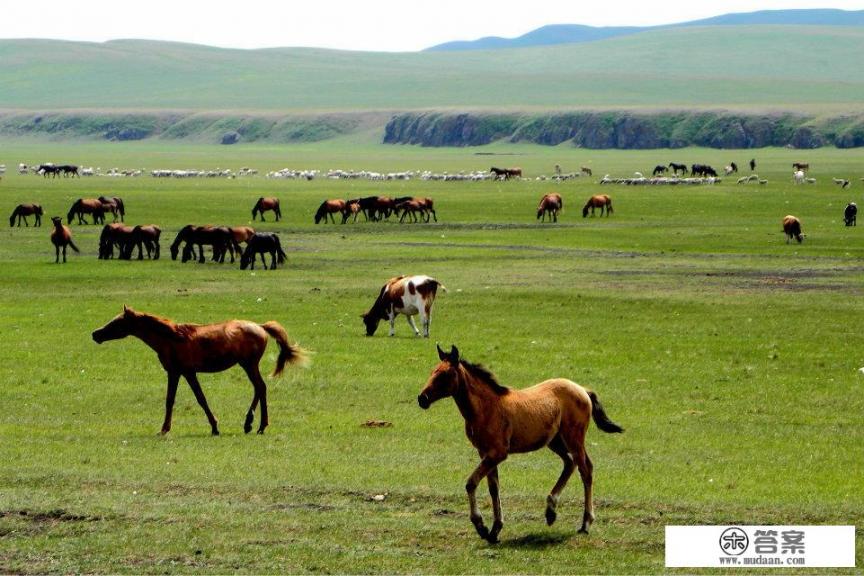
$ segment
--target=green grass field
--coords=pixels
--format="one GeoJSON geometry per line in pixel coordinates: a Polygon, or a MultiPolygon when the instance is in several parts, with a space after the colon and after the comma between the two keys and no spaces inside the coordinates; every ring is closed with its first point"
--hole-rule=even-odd
{"type": "MultiPolygon", "coordinates": [[[[864,565],[861,444],[864,440],[862,301],[864,228],[844,228],[841,213],[848,200],[861,201],[861,154],[855,151],[701,150],[618,152],[496,145],[482,150],[508,156],[477,156],[475,150],[372,146],[348,139],[298,147],[9,144],[0,149],[0,163],[68,162],[118,168],[302,168],[471,170],[518,163],[528,176],[590,165],[596,177],[556,185],[549,182],[467,183],[328,181],[96,179],[52,180],[7,173],[0,184],[4,218],[19,201],[39,201],[47,211],[42,229],[0,227],[0,335],[0,438],[0,573],[664,573],[665,524],[857,524],[857,574],[864,565]],[[560,460],[549,451],[511,457],[500,469],[505,526],[497,547],[477,539],[468,517],[464,481],[477,463],[454,403],[445,400],[422,412],[415,399],[437,361],[436,341],[491,369],[506,386],[521,387],[561,375],[596,390],[611,418],[627,429],[622,436],[588,430],[588,450],[594,462],[596,522],[589,536],[577,535],[582,509],[581,484],[575,476],[563,495],[556,526],[544,525],[545,498],[560,472],[560,460]],[[309,370],[289,369],[281,379],[268,379],[271,424],[264,437],[241,433],[252,389],[240,368],[200,378],[223,434],[214,438],[188,387],[180,385],[171,434],[160,438],[166,378],[152,350],[132,339],[96,345],[89,334],[121,311],[124,304],[183,322],[207,323],[233,318],[279,321],[314,357],[309,370]],[[171,262],[166,247],[186,223],[248,224],[253,201],[264,194],[282,198],[284,221],[256,223],[256,229],[280,232],[289,260],[279,271],[241,271],[238,266],[171,262]],[[65,213],[75,198],[101,194],[124,197],[128,222],[162,225],[164,260],[139,262],[97,261],[98,226],[72,226],[81,254],[55,266],[48,217],[65,213]],[[401,318],[395,336],[365,337],[361,320],[385,279],[400,273],[432,274],[449,289],[436,300],[430,340],[414,338],[401,318]],[[599,187],[594,180],[605,173],[623,176],[671,161],[744,164],[755,154],[767,186],[599,187]],[[433,196],[439,224],[364,223],[314,226],[311,218],[320,200],[371,194],[433,196]],[[533,215],[541,194],[560,190],[566,207],[558,225],[539,225],[533,215]],[[588,196],[601,190],[614,198],[614,216],[582,219],[580,208],[588,196]],[[779,222],[790,212],[801,218],[807,239],[787,246],[779,222]],[[809,160],[817,186],[792,186],[790,163],[809,160]],[[831,183],[832,175],[854,180],[845,192],[831,183]],[[363,428],[369,419],[387,420],[392,428],[363,428]]],[[[269,373],[277,355],[271,342],[261,368],[269,373]]],[[[491,515],[484,486],[480,488],[483,514],[491,515]]]]}

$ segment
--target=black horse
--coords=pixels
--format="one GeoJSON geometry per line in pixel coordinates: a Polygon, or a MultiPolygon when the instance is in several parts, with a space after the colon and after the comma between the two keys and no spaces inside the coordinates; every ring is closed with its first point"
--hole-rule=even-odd
{"type": "Polygon", "coordinates": [[[668,166],[658,165],[654,168],[652,175],[657,176],[665,173],[668,172],[668,166]]]}
{"type": "Polygon", "coordinates": [[[56,167],[58,171],[61,172],[64,177],[70,177],[68,176],[76,177],[80,177],[79,170],[78,166],[72,165],[60,165],[56,167]]]}
{"type": "Polygon", "coordinates": [[[687,166],[684,164],[679,164],[672,162],[668,165],[673,171],[673,175],[677,175],[679,170],[683,176],[687,176],[688,172],[687,166]]]}
{"type": "Polygon", "coordinates": [[[180,244],[185,242],[181,262],[186,262],[196,257],[194,246],[198,245],[198,260],[200,264],[205,262],[203,245],[211,245],[213,252],[212,261],[223,263],[226,251],[230,251],[233,260],[234,255],[232,243],[232,235],[230,229],[222,227],[187,225],[180,230],[170,248],[172,260],[176,260],[179,252],[180,244]]]}
{"type": "Polygon", "coordinates": [[[268,252],[271,256],[271,264],[270,269],[276,269],[277,263],[281,264],[285,262],[286,254],[282,249],[278,235],[274,233],[256,233],[247,240],[247,246],[241,257],[241,271],[251,267],[254,271],[255,265],[255,255],[260,253],[262,264],[267,270],[266,260],[264,254],[268,252]]]}
{"type": "Polygon", "coordinates": [[[60,168],[51,164],[40,164],[36,172],[41,174],[47,178],[49,174],[55,179],[60,172],[60,168]]]}
{"type": "Polygon", "coordinates": [[[857,226],[857,211],[858,211],[856,203],[850,202],[846,207],[844,211],[844,221],[846,226],[857,226]]]}
{"type": "Polygon", "coordinates": [[[749,161],[749,164],[751,172],[756,170],[756,162],[755,158],[754,158],[749,161]]]}

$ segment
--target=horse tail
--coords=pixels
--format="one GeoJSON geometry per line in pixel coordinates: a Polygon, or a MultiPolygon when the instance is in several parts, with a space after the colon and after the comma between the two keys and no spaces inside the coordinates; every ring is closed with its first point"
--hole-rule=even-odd
{"type": "Polygon", "coordinates": [[[277,360],[277,364],[272,375],[279,376],[283,371],[287,364],[297,364],[305,368],[309,363],[308,352],[296,344],[291,344],[288,339],[288,335],[284,328],[277,321],[269,321],[260,325],[266,332],[276,340],[280,348],[280,352],[277,360]]]}
{"type": "Polygon", "coordinates": [[[280,240],[278,235],[274,235],[275,246],[277,253],[277,262],[282,265],[287,257],[286,253],[282,249],[280,240]]]}
{"type": "Polygon", "coordinates": [[[69,245],[76,253],[80,253],[80,251],[79,249],[74,243],[71,238],[68,239],[68,243],[69,245]]]}
{"type": "Polygon", "coordinates": [[[592,415],[596,425],[602,431],[609,433],[620,433],[624,431],[624,429],[610,420],[602,406],[597,395],[594,391],[588,391],[589,398],[591,399],[592,405],[592,415]]]}

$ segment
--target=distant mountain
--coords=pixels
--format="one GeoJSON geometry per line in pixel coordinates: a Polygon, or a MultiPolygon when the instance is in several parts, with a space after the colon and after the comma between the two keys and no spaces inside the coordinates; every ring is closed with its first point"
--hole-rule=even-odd
{"type": "Polygon", "coordinates": [[[492,50],[506,48],[516,48],[590,42],[657,29],[704,26],[789,25],[848,26],[864,26],[864,10],[856,11],[848,11],[836,9],[796,9],[792,10],[769,10],[746,13],[734,13],[681,23],[649,27],[596,27],[574,24],[546,25],[516,38],[486,37],[470,41],[452,41],[427,48],[426,51],[492,50]]]}

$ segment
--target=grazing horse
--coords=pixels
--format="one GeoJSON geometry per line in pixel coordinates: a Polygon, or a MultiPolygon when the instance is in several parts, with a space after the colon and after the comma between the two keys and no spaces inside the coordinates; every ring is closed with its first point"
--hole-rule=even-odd
{"type": "Polygon", "coordinates": [[[279,221],[281,217],[281,211],[279,199],[274,197],[260,197],[256,203],[252,210],[252,217],[254,221],[260,212],[261,221],[264,221],[264,212],[270,210],[274,210],[276,221],[279,221]]]}
{"type": "Polygon", "coordinates": [[[801,230],[801,222],[796,216],[788,215],[783,218],[783,230],[786,235],[786,241],[787,245],[793,238],[800,244],[803,240],[804,236],[801,230]]]}
{"type": "Polygon", "coordinates": [[[60,165],[56,167],[58,171],[61,172],[64,177],[70,177],[68,176],[76,177],[80,177],[79,170],[78,166],[70,165],[60,165]]]}
{"type": "Polygon", "coordinates": [[[688,174],[688,170],[686,164],[680,164],[672,162],[668,165],[673,171],[673,175],[678,175],[679,170],[682,176],[686,176],[688,174]]]}
{"type": "MultiPolygon", "coordinates": [[[[143,260],[142,249],[142,243],[147,252],[147,257],[150,259],[158,260],[160,256],[160,246],[159,242],[161,235],[161,228],[156,225],[138,225],[133,228],[132,244],[138,248],[138,260],[143,260]]],[[[130,258],[131,256],[131,245],[130,247],[130,258]]]]}
{"type": "Polygon", "coordinates": [[[522,169],[518,167],[508,168],[503,168],[491,167],[490,170],[495,176],[495,179],[499,179],[508,180],[514,177],[522,177],[522,169]]]}
{"type": "Polygon", "coordinates": [[[286,255],[281,246],[280,240],[278,235],[274,233],[259,233],[254,234],[248,241],[245,251],[241,254],[241,271],[249,267],[254,270],[255,266],[255,255],[260,253],[262,264],[267,269],[266,261],[264,256],[265,252],[271,254],[271,264],[270,269],[275,270],[277,266],[277,262],[280,264],[284,263],[286,255]]]}
{"type": "Polygon", "coordinates": [[[125,217],[125,206],[123,200],[118,197],[112,197],[100,196],[98,199],[103,205],[105,212],[111,212],[115,223],[119,217],[120,221],[123,222],[125,217]]]}
{"type": "Polygon", "coordinates": [[[800,171],[805,172],[810,169],[809,163],[804,163],[796,162],[792,164],[792,166],[796,171],[800,171]]]}
{"type": "Polygon", "coordinates": [[[656,176],[667,173],[668,171],[668,167],[663,165],[656,165],[652,173],[652,176],[656,176]]]}
{"type": "Polygon", "coordinates": [[[368,312],[361,315],[365,325],[367,336],[373,336],[381,319],[387,319],[390,323],[390,336],[395,336],[395,319],[398,314],[404,314],[409,324],[414,331],[416,336],[421,336],[412,318],[414,314],[419,314],[423,329],[423,336],[428,338],[431,321],[431,311],[439,286],[446,292],[446,287],[435,279],[425,275],[407,276],[403,275],[389,279],[381,289],[377,298],[368,312]]]}
{"type": "Polygon", "coordinates": [[[581,166],[580,168],[580,172],[585,175],[590,177],[594,174],[593,173],[590,167],[585,166],[581,166]]]}
{"type": "Polygon", "coordinates": [[[71,224],[74,217],[77,216],[78,224],[88,224],[84,214],[93,214],[93,224],[104,223],[104,212],[109,208],[98,199],[90,198],[79,198],[72,205],[67,215],[67,224],[71,224]]]}
{"type": "Polygon", "coordinates": [[[596,208],[601,208],[601,218],[605,210],[607,218],[613,211],[611,198],[607,195],[603,194],[604,195],[595,195],[591,196],[583,208],[583,217],[587,217],[589,209],[594,217],[596,208]]]}
{"type": "Polygon", "coordinates": [[[563,200],[560,194],[556,193],[550,193],[543,196],[538,206],[537,213],[537,219],[541,219],[541,222],[545,222],[546,216],[548,212],[551,221],[557,222],[558,213],[563,207],[563,200]]]}
{"type": "Polygon", "coordinates": [[[421,219],[428,221],[428,214],[426,213],[425,206],[419,199],[410,198],[406,199],[396,199],[395,209],[394,209],[397,214],[401,211],[400,223],[404,222],[405,217],[410,214],[413,222],[416,223],[421,219]],[[418,212],[420,216],[418,219],[418,212]]]}
{"type": "Polygon", "coordinates": [[[177,259],[180,244],[185,242],[181,261],[185,263],[195,257],[194,246],[198,245],[198,261],[203,264],[205,260],[203,245],[211,245],[213,252],[213,261],[224,262],[225,252],[230,250],[233,258],[233,248],[231,244],[231,231],[225,227],[187,225],[181,229],[170,247],[172,261],[177,259]]]}
{"type": "Polygon", "coordinates": [[[749,164],[751,172],[755,171],[756,167],[756,162],[755,158],[752,158],[749,162],[749,164]]]}
{"type": "Polygon", "coordinates": [[[249,239],[255,234],[255,229],[247,226],[239,226],[237,227],[230,227],[232,238],[232,244],[234,249],[238,254],[242,253],[241,243],[248,243],[249,239]]]}
{"type": "Polygon", "coordinates": [[[41,164],[36,170],[36,174],[42,174],[46,179],[49,174],[55,179],[60,172],[60,168],[51,164],[41,164]]]}
{"type": "Polygon", "coordinates": [[[32,215],[36,216],[34,226],[38,227],[41,226],[41,217],[43,214],[43,210],[40,204],[34,203],[24,203],[17,206],[10,217],[10,227],[14,225],[17,217],[17,226],[20,227],[22,219],[26,227],[30,227],[26,216],[32,215]]]}
{"type": "Polygon", "coordinates": [[[343,215],[342,223],[344,224],[347,219],[345,215],[347,211],[347,203],[345,200],[337,199],[323,201],[316,212],[314,219],[315,224],[319,224],[322,220],[326,223],[328,215],[330,217],[330,221],[335,224],[334,213],[339,213],[343,215]]]}
{"type": "Polygon", "coordinates": [[[844,210],[844,221],[846,226],[857,226],[857,204],[853,202],[849,202],[844,210]]]}
{"type": "Polygon", "coordinates": [[[499,384],[494,375],[483,367],[460,358],[458,349],[453,345],[449,354],[438,347],[439,363],[433,370],[426,385],[418,396],[418,404],[424,410],[440,399],[452,396],[464,419],[466,435],[479,454],[481,462],[467,480],[466,487],[470,508],[470,518],[479,536],[491,543],[496,543],[503,524],[499,494],[498,467],[510,454],[530,452],[547,446],[563,460],[564,468],[547,498],[546,521],[549,526],[556,521],[559,498],[575,468],[579,470],[584,490],[584,512],[580,533],[586,533],[594,519],[592,491],[593,487],[593,465],[585,449],[585,438],[591,417],[602,432],[619,433],[624,430],[608,418],[596,393],[564,378],[549,379],[524,390],[511,389],[499,384]],[[493,506],[494,521],[488,530],[476,505],[476,487],[486,477],[493,506]]]}
{"type": "Polygon", "coordinates": [[[286,364],[306,364],[307,352],[297,345],[289,342],[287,333],[281,325],[274,321],[259,324],[243,320],[231,320],[223,323],[203,325],[191,324],[180,324],[124,306],[124,311],[107,324],[92,333],[92,338],[97,344],[130,336],[136,336],[155,351],[168,377],[165,417],[160,434],[166,434],[171,430],[173,407],[180,376],[185,378],[206,415],[213,435],[219,435],[218,422],[210,410],[197,377],[198,372],[210,373],[223,371],[237,364],[244,369],[254,388],[253,400],[245,418],[244,432],[250,433],[256,407],[260,401],[261,407],[258,434],[263,434],[269,422],[267,408],[266,385],[259,371],[259,362],[266,349],[269,335],[277,341],[280,350],[273,376],[280,376],[286,364]]]}
{"type": "Polygon", "coordinates": [[[120,223],[111,223],[105,225],[102,230],[100,237],[98,258],[100,260],[113,258],[113,251],[115,244],[119,251],[118,259],[130,260],[134,244],[133,239],[133,228],[120,223]]]}
{"type": "Polygon", "coordinates": [[[81,252],[72,240],[71,230],[66,225],[62,225],[62,218],[56,216],[51,218],[54,227],[51,233],[50,238],[52,243],[55,247],[55,263],[59,263],[60,252],[62,247],[63,263],[66,263],[66,247],[69,246],[76,252],[81,252]]]}

